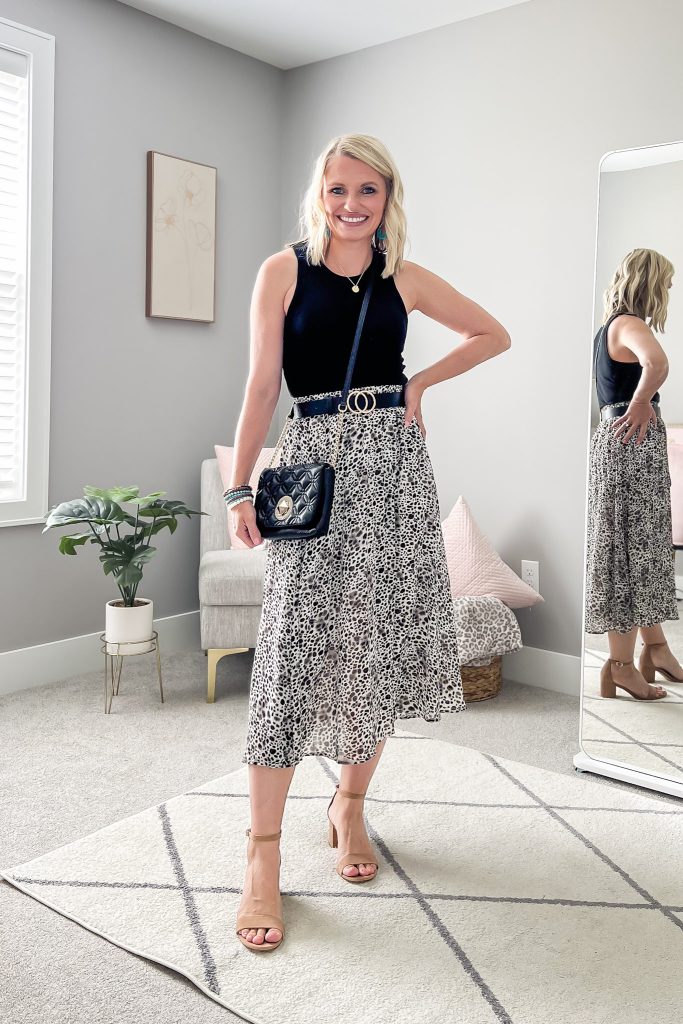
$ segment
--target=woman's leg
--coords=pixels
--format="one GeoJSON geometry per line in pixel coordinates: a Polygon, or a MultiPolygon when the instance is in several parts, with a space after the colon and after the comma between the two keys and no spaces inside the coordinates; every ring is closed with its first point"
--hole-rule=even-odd
{"type": "Polygon", "coordinates": [[[650,659],[656,668],[664,669],[677,678],[683,675],[683,667],[671,650],[669,646],[661,624],[657,624],[647,627],[639,627],[643,644],[655,644],[662,645],[649,652],[650,659]]]}
{"type": "Polygon", "coordinates": [[[658,643],[666,641],[666,640],[661,623],[648,627],[639,627],[643,643],[658,643]]]}
{"type": "MultiPolygon", "coordinates": [[[[249,783],[251,828],[254,835],[267,835],[280,832],[286,799],[295,768],[274,768],[249,764],[249,783]]],[[[281,900],[279,888],[280,842],[250,842],[250,856],[247,865],[244,887],[238,912],[260,912],[259,904],[273,908],[274,913],[281,918],[281,900]]],[[[278,928],[247,928],[241,930],[241,934],[254,943],[276,942],[282,937],[278,928]]]]}
{"type": "Polygon", "coordinates": [[[633,659],[638,628],[634,626],[628,633],[622,633],[612,630],[608,630],[608,637],[610,657],[619,661],[629,661],[633,659]]]}
{"type": "MultiPolygon", "coordinates": [[[[364,801],[354,799],[342,796],[337,792],[330,811],[330,817],[339,835],[339,848],[343,850],[359,850],[370,845],[363,818],[364,801]]],[[[375,753],[370,760],[356,765],[341,764],[339,788],[356,793],[366,793],[370,782],[378,764],[386,742],[386,737],[377,745],[375,753]]],[[[361,864],[357,866],[352,864],[343,868],[343,873],[351,876],[375,874],[376,863],[361,864]]]]}

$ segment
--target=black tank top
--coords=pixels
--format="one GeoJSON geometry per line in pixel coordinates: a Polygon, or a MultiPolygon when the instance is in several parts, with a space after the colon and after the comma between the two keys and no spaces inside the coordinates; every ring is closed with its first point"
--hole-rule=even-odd
{"type": "MultiPolygon", "coordinates": [[[[642,374],[642,365],[638,362],[625,362],[614,360],[609,353],[607,343],[607,331],[613,319],[619,315],[637,315],[615,312],[600,328],[594,340],[596,345],[595,362],[595,371],[596,387],[599,407],[617,402],[630,401],[642,374]]],[[[651,398],[651,402],[659,401],[659,391],[651,398]]]]}
{"type": "Polygon", "coordinates": [[[353,292],[348,278],[333,272],[324,265],[314,266],[307,263],[305,243],[292,245],[298,260],[297,285],[285,316],[283,332],[283,373],[290,395],[294,398],[343,388],[361,304],[371,273],[374,277],[373,292],[368,306],[351,382],[352,387],[386,384],[403,384],[407,382],[402,355],[407,331],[408,313],[392,277],[384,279],[380,276],[385,264],[385,255],[373,249],[372,262],[361,279],[358,293],[353,292]]]}

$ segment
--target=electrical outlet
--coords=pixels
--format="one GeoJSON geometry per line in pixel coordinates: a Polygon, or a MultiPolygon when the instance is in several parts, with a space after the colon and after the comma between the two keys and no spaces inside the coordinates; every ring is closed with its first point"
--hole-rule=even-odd
{"type": "Polygon", "coordinates": [[[539,592],[539,561],[521,560],[521,579],[536,591],[539,592]]]}

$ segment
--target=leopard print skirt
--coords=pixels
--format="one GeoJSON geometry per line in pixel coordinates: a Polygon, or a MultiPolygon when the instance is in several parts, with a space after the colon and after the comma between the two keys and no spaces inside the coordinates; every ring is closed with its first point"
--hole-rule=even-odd
{"type": "MultiPolygon", "coordinates": [[[[244,763],[275,767],[291,767],[307,755],[321,755],[343,764],[358,764],[373,758],[379,741],[394,733],[395,719],[416,718],[438,722],[442,712],[465,711],[452,600],[433,471],[426,444],[416,420],[404,426],[405,408],[376,408],[367,413],[346,412],[336,466],[334,495],[328,534],[311,539],[267,541],[263,604],[251,679],[244,763]]],[[[338,420],[336,413],[290,419],[278,460],[281,464],[333,460],[338,420]]],[[[400,390],[400,385],[376,385],[365,390],[380,392],[400,390]]],[[[296,397],[300,401],[341,393],[332,391],[296,397]]]]}
{"type": "Polygon", "coordinates": [[[586,598],[585,630],[589,633],[603,633],[609,629],[626,634],[636,625],[648,626],[679,618],[677,603],[672,541],[671,482],[668,460],[666,426],[657,409],[657,424],[650,423],[643,443],[638,445],[635,433],[625,445],[613,432],[613,421],[600,421],[590,440],[587,533],[586,598]]]}

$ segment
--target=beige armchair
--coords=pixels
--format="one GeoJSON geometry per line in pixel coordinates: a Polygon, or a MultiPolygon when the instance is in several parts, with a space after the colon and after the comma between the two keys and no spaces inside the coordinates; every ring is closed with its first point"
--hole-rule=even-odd
{"type": "Polygon", "coordinates": [[[262,607],[266,544],[251,549],[231,548],[222,483],[216,458],[203,460],[201,468],[201,510],[209,514],[200,517],[200,551],[199,584],[201,646],[208,658],[207,702],[215,702],[216,668],[219,660],[227,655],[244,652],[256,646],[262,607]]]}

